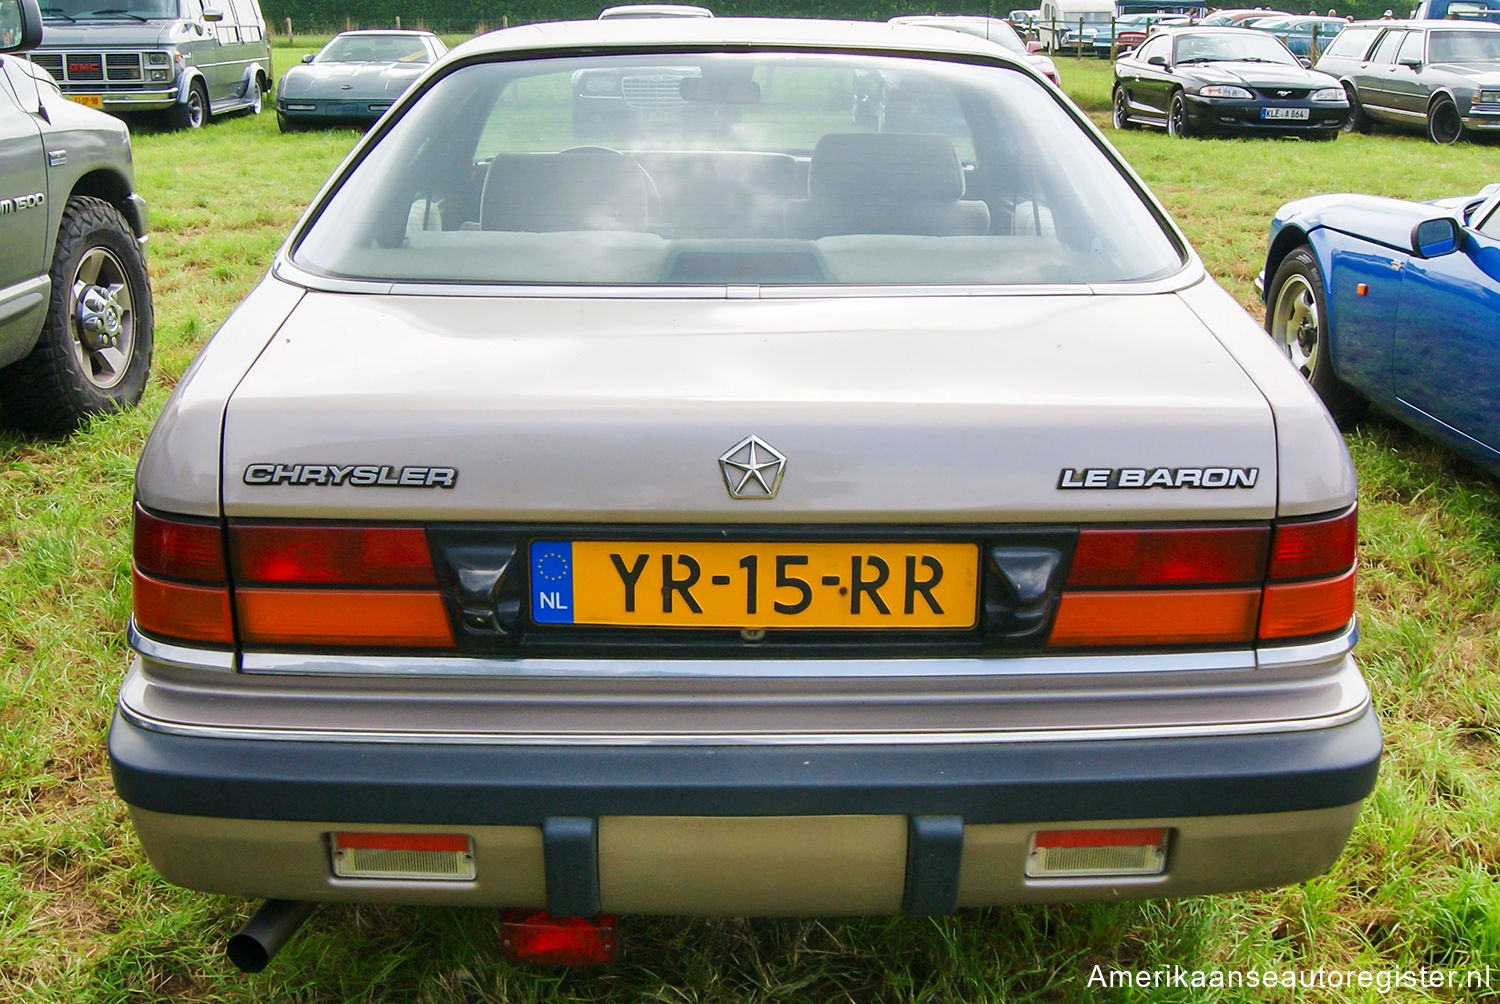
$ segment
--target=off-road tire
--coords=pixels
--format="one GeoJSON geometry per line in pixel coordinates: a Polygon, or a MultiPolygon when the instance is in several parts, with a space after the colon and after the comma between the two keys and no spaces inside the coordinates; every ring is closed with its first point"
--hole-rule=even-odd
{"type": "Polygon", "coordinates": [[[0,371],[0,397],[11,425],[43,435],[66,435],[89,417],[137,405],[147,384],[152,353],[154,316],[149,282],[136,238],[119,211],[105,201],[90,197],[71,197],[66,203],[50,271],[51,291],[47,316],[41,335],[29,355],[0,371]],[[125,293],[128,310],[118,317],[123,333],[111,358],[89,351],[83,338],[79,290],[99,290],[106,283],[125,293]],[[98,285],[85,285],[79,270],[87,265],[95,266],[92,277],[98,285]],[[102,371],[95,368],[95,361],[114,363],[102,371]]]}
{"type": "Polygon", "coordinates": [[[1327,305],[1323,275],[1313,251],[1305,243],[1292,250],[1280,263],[1268,288],[1265,328],[1277,346],[1302,373],[1340,426],[1346,426],[1358,420],[1366,410],[1367,402],[1335,375],[1330,349],[1327,305]]]}

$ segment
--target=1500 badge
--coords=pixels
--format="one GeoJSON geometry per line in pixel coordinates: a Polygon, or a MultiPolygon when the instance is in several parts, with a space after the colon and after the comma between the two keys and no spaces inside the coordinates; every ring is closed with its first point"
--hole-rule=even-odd
{"type": "Polygon", "coordinates": [[[424,488],[455,488],[458,473],[455,468],[356,464],[299,464],[253,463],[244,468],[243,480],[246,485],[259,486],[277,485],[424,488]]]}
{"type": "Polygon", "coordinates": [[[1061,489],[1143,489],[1160,488],[1173,489],[1192,488],[1213,489],[1254,488],[1258,479],[1259,468],[1223,467],[1197,468],[1164,468],[1108,468],[1062,469],[1057,487],[1061,489]]]}

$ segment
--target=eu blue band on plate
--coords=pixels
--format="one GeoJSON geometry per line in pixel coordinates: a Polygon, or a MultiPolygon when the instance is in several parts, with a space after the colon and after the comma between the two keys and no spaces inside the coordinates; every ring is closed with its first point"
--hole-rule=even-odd
{"type": "Polygon", "coordinates": [[[571,541],[534,541],[531,546],[530,574],[532,620],[540,624],[570,624],[574,623],[573,604],[573,566],[571,541]]]}

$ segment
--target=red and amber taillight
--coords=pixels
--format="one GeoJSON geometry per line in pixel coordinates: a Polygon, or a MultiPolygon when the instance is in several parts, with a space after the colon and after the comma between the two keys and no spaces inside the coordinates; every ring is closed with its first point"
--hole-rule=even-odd
{"type": "Polygon", "coordinates": [[[1353,508],[1337,516],[1251,527],[1084,529],[1080,534],[1048,644],[1056,647],[1226,645],[1287,640],[1335,632],[1349,623],[1353,613],[1356,514],[1353,508]]]}
{"type": "Polygon", "coordinates": [[[221,524],[215,520],[164,519],[135,506],[133,569],[134,620],[141,630],[156,636],[183,641],[229,646],[235,643],[221,524]]]}
{"type": "Polygon", "coordinates": [[[336,646],[350,648],[424,648],[453,646],[453,635],[423,528],[404,526],[295,525],[233,521],[227,529],[218,521],[163,517],[136,506],[133,612],[140,630],[161,638],[226,646],[239,642],[254,647],[336,646]]]}
{"type": "Polygon", "coordinates": [[[423,528],[406,526],[323,526],[233,522],[229,525],[229,552],[235,585],[234,600],[241,641],[249,647],[308,646],[429,648],[453,646],[454,639],[423,528]]]}

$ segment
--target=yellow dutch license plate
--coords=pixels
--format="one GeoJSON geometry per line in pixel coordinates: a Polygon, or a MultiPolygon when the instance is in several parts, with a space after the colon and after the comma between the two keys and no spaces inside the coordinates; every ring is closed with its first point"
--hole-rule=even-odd
{"type": "Polygon", "coordinates": [[[71,94],[66,96],[73,102],[95,108],[102,108],[102,96],[95,94],[71,94]]]}
{"type": "Polygon", "coordinates": [[[537,624],[556,624],[707,628],[967,629],[975,624],[979,565],[979,547],[972,543],[864,543],[645,541],[534,541],[529,558],[532,615],[537,624]]]}

